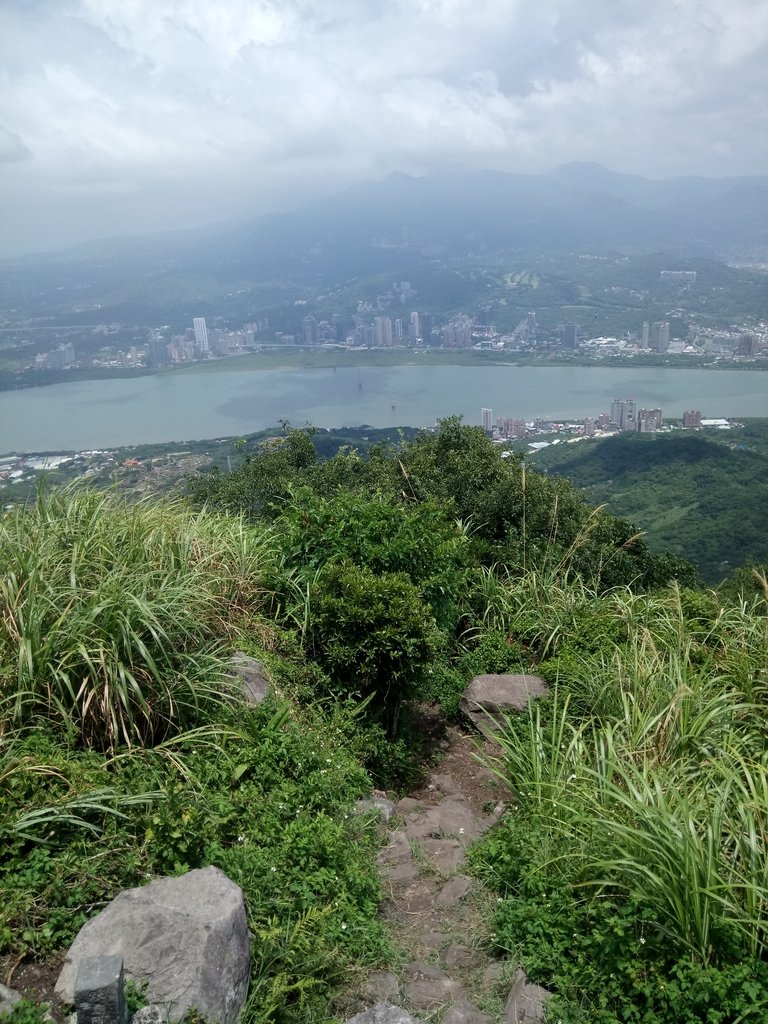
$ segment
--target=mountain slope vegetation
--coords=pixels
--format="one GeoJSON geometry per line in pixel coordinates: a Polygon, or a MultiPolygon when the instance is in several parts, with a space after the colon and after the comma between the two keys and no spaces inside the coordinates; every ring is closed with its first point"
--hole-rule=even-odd
{"type": "Polygon", "coordinates": [[[189,500],[129,502],[117,494],[63,487],[0,519],[0,727],[1,954],[8,976],[19,962],[49,963],[88,917],[121,889],[155,876],[215,863],[243,888],[255,942],[246,1024],[332,1021],[346,983],[373,967],[398,968],[398,957],[376,913],[381,896],[374,861],[379,834],[372,815],[354,815],[354,801],[375,786],[401,792],[417,782],[425,757],[424,711],[460,722],[459,697],[478,672],[536,671],[550,683],[551,697],[506,723],[496,770],[516,792],[516,802],[473,856],[476,873],[498,891],[492,950],[556,992],[555,1019],[576,1022],[756,1024],[764,1019],[768,956],[766,652],[766,575],[753,572],[719,597],[692,588],[693,569],[678,558],[653,553],[631,524],[590,506],[568,481],[541,476],[516,458],[505,459],[481,430],[449,418],[431,435],[319,460],[309,431],[293,431],[240,449],[242,463],[231,472],[215,470],[191,479],[189,500]],[[246,707],[228,672],[235,649],[257,656],[271,677],[271,694],[260,708],[246,707]]]}
{"type": "Polygon", "coordinates": [[[720,438],[687,433],[664,435],[622,434],[602,441],[549,448],[536,457],[536,465],[547,469],[549,473],[565,476],[584,489],[590,500],[642,524],[653,549],[671,551],[696,563],[704,579],[714,584],[732,569],[749,561],[760,563],[768,561],[768,454],[745,439],[740,441],[738,431],[729,445],[720,438]]]}

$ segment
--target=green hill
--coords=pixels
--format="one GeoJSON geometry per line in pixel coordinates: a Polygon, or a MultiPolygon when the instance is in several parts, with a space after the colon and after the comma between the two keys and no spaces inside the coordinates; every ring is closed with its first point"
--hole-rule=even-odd
{"type": "Polygon", "coordinates": [[[586,492],[590,500],[607,506],[612,513],[629,518],[645,530],[651,548],[672,552],[697,564],[704,580],[715,583],[735,567],[751,561],[761,563],[768,560],[768,456],[756,443],[748,447],[737,436],[729,437],[730,445],[721,439],[687,432],[655,435],[624,434],[591,443],[558,446],[544,450],[535,459],[536,466],[551,473],[567,477],[586,492]]]}
{"type": "MultiPolygon", "coordinates": [[[[768,992],[768,790],[765,652],[766,573],[741,577],[754,594],[734,602],[691,587],[692,567],[673,556],[654,554],[629,522],[592,507],[566,479],[538,474],[517,457],[506,458],[482,431],[452,418],[411,439],[319,458],[309,430],[237,445],[241,464],[196,476],[188,499],[132,501],[118,493],[69,485],[0,517],[0,942],[0,967],[8,981],[21,964],[51,976],[78,928],[122,888],[215,864],[243,889],[253,941],[250,993],[240,1024],[325,1024],[344,1016],[350,993],[371,969],[402,971],[404,952],[379,910],[383,894],[375,859],[384,837],[371,814],[355,814],[355,801],[376,786],[396,794],[417,787],[444,724],[461,727],[460,698],[469,680],[480,673],[537,673],[549,684],[549,696],[505,719],[493,770],[514,795],[498,824],[470,850],[470,866],[488,908],[465,941],[554,992],[549,1019],[602,1024],[763,1024],[768,992]],[[247,706],[230,676],[233,651],[256,657],[270,680],[270,694],[260,707],[247,706]]],[[[22,1005],[5,1024],[45,1024],[45,1009],[22,1005]]],[[[689,456],[693,473],[709,467],[714,458],[689,456]]],[[[483,1003],[498,1023],[503,1004],[483,1003]]]]}

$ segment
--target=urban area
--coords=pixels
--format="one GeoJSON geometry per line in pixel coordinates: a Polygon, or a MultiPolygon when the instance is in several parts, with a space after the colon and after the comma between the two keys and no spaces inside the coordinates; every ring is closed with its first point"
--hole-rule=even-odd
{"type": "MultiPolygon", "coordinates": [[[[536,311],[530,311],[510,332],[500,332],[495,325],[492,306],[483,306],[474,316],[463,312],[444,319],[427,312],[415,311],[396,317],[377,310],[371,302],[360,301],[355,315],[335,313],[325,320],[310,314],[302,318],[296,334],[271,329],[268,318],[252,320],[235,329],[224,326],[221,317],[209,324],[205,317],[194,317],[191,327],[174,334],[169,326],[144,329],[145,339],[135,336],[132,344],[109,341],[110,335],[125,337],[127,328],[119,323],[88,328],[87,344],[76,340],[72,328],[65,328],[49,350],[40,352],[21,370],[160,368],[289,347],[298,348],[337,347],[352,349],[483,349],[533,354],[564,353],[596,360],[617,356],[630,358],[650,354],[716,359],[720,361],[747,362],[768,354],[768,321],[735,324],[723,330],[697,324],[685,310],[669,310],[667,319],[643,321],[636,330],[628,330],[619,335],[604,335],[571,321],[551,329],[541,329],[536,311]],[[671,321],[683,317],[688,326],[685,337],[672,337],[671,321]]],[[[415,294],[408,281],[394,282],[389,293],[403,304],[415,294]]],[[[696,271],[664,271],[668,274],[695,275],[696,271]]]]}

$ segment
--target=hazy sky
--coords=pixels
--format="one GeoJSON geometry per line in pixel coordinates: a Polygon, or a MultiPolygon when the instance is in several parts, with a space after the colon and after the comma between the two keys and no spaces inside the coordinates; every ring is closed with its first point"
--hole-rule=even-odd
{"type": "Polygon", "coordinates": [[[398,169],[422,175],[451,163],[532,172],[574,160],[595,160],[617,170],[658,177],[679,174],[755,174],[768,172],[768,0],[0,0],[2,98],[0,102],[0,217],[3,252],[50,248],[92,237],[200,224],[284,206],[398,169]]]}

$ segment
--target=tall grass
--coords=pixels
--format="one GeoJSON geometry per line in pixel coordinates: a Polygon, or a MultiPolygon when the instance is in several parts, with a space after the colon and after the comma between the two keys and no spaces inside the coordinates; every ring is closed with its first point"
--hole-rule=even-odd
{"type": "Polygon", "coordinates": [[[222,698],[223,640],[242,613],[262,601],[264,584],[274,559],[271,537],[245,526],[240,519],[193,512],[179,503],[129,503],[114,495],[79,489],[67,489],[41,495],[34,506],[12,512],[0,521],[0,727],[23,725],[41,718],[58,721],[84,745],[113,750],[118,744],[152,744],[177,729],[195,725],[205,704],[222,698]]]}
{"type": "MultiPolygon", "coordinates": [[[[640,596],[617,590],[600,600],[596,612],[623,619],[627,639],[581,655],[585,677],[594,669],[602,687],[611,685],[611,702],[603,700],[598,715],[586,713],[583,688],[572,702],[566,683],[557,688],[551,702],[507,719],[500,737],[500,755],[491,765],[517,792],[519,809],[549,838],[549,849],[559,842],[569,851],[568,878],[577,878],[580,890],[600,895],[624,895],[651,911],[659,942],[708,964],[740,956],[764,956],[768,950],[768,730],[766,656],[767,620],[756,604],[720,608],[672,587],[663,594],[640,596]]],[[[553,603],[528,608],[528,629],[546,653],[552,649],[554,628],[561,622],[567,604],[557,592],[553,603]]],[[[511,628],[523,612],[516,610],[508,621],[511,628]]],[[[543,871],[558,870],[554,862],[541,865],[543,871]]],[[[564,636],[562,643],[578,644],[578,638],[564,636]]]]}

